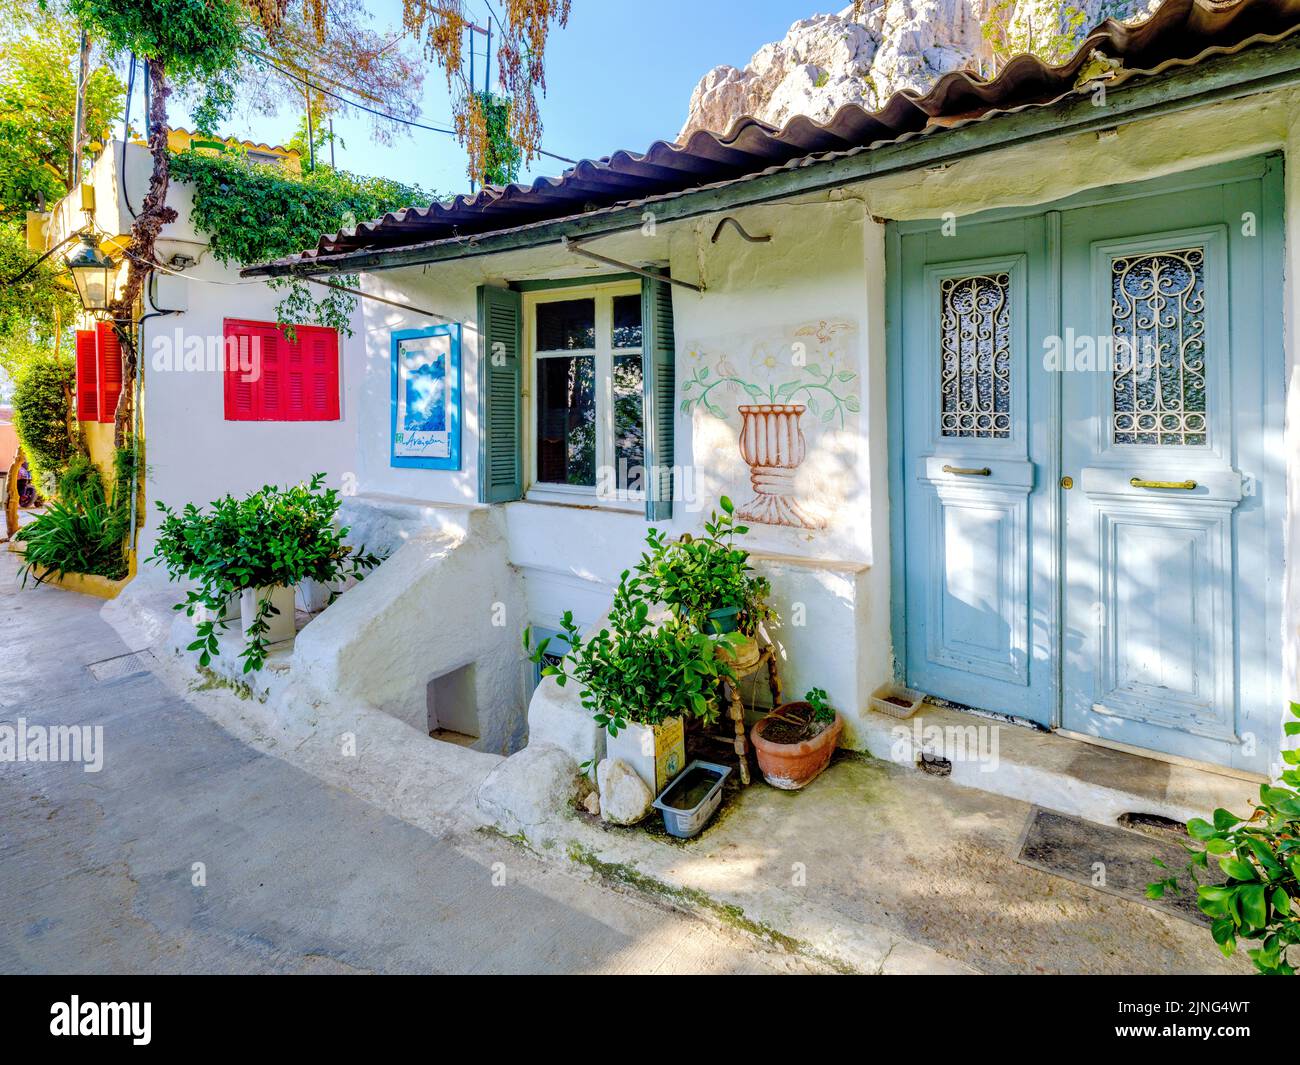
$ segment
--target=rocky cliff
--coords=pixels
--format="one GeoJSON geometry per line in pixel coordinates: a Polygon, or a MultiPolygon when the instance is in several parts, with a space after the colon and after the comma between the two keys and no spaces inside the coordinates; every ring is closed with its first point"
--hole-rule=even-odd
{"type": "Polygon", "coordinates": [[[837,14],[816,15],[795,23],[783,40],[762,47],[743,70],[723,65],[708,72],[696,87],[679,141],[698,129],[725,131],[740,116],[749,115],[779,126],[798,113],[824,122],[847,102],[875,109],[894,91],[905,89],[923,94],[941,74],[965,67],[990,75],[1010,52],[1032,50],[1048,59],[1062,59],[1072,51],[1071,42],[1106,17],[1130,19],[1146,15],[1146,0],[1075,0],[1070,6],[1046,0],[866,0],[856,22],[851,5],[837,14]],[[982,31],[984,25],[993,25],[992,39],[982,31]]]}

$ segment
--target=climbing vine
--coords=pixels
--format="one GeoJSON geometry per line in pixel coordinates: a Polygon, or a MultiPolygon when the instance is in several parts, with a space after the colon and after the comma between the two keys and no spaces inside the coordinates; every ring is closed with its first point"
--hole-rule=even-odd
{"type": "Polygon", "coordinates": [[[483,124],[483,139],[485,146],[483,169],[483,182],[487,185],[504,185],[517,181],[522,161],[523,151],[512,139],[510,127],[511,103],[493,94],[478,93],[474,102],[475,114],[472,122],[483,124]]]}
{"type": "MultiPolygon", "coordinates": [[[[207,235],[212,255],[221,262],[243,266],[270,261],[315,245],[322,233],[332,233],[407,206],[431,203],[436,194],[384,178],[363,177],[325,166],[297,175],[274,164],[254,164],[242,153],[212,154],[192,150],[171,155],[171,176],[194,186],[192,217],[195,226],[207,235]]],[[[269,284],[287,290],[276,311],[281,324],[310,322],[335,328],[348,335],[355,298],[337,290],[323,290],[320,298],[299,278],[272,279],[269,284]]],[[[351,287],[356,281],[341,277],[339,283],[351,287]]]]}

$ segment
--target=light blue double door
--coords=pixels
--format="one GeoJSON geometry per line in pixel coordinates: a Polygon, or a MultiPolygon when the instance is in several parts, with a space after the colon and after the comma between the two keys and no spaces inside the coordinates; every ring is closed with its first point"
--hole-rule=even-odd
{"type": "Polygon", "coordinates": [[[1276,757],[1281,679],[1282,520],[1284,491],[1280,163],[1270,158],[1087,195],[1035,213],[950,223],[898,224],[891,235],[891,361],[895,651],[908,683],[939,697],[1127,746],[1264,774],[1276,757]]]}

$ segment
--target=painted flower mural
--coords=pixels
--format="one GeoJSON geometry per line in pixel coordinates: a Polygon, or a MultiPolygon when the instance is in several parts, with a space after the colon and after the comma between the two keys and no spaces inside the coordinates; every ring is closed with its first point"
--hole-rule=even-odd
{"type": "Polygon", "coordinates": [[[857,370],[850,368],[856,326],[851,322],[823,320],[745,340],[740,338],[725,343],[726,352],[710,351],[723,345],[696,346],[688,353],[695,363],[689,376],[681,385],[683,413],[702,410],[716,418],[730,422],[732,408],[741,419],[737,437],[740,456],[749,468],[754,497],[737,512],[745,520],[763,524],[809,529],[825,528],[826,520],[811,514],[797,496],[796,477],[808,453],[803,417],[818,431],[844,429],[860,410],[857,370]]]}

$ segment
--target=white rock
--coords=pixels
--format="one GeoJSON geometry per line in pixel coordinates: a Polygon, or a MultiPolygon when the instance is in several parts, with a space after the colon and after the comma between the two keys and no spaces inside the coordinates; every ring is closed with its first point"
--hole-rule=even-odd
{"type": "MultiPolygon", "coordinates": [[[[738,118],[749,115],[779,127],[799,113],[824,122],[848,102],[875,110],[899,89],[925,93],[942,74],[962,68],[992,73],[993,51],[981,28],[1000,0],[867,0],[860,22],[853,21],[851,5],[837,14],[818,14],[793,24],[783,40],[761,47],[744,70],[722,65],[706,73],[692,94],[688,118],[678,138],[682,142],[697,129],[726,132],[738,118]]],[[[1061,6],[1057,0],[1014,0],[1004,15],[1014,40],[1041,44],[1060,31],[1061,6]]],[[[1106,15],[1131,19],[1148,15],[1148,0],[1075,0],[1074,6],[1085,12],[1087,29],[1106,15]]]]}
{"type": "Polygon", "coordinates": [[[590,815],[597,816],[601,813],[601,805],[599,795],[597,791],[593,790],[587,796],[583,802],[583,806],[590,815]]]}
{"type": "Polygon", "coordinates": [[[611,823],[621,825],[633,825],[642,820],[651,809],[653,796],[646,785],[631,767],[621,760],[604,759],[597,766],[601,817],[611,823]]]}
{"type": "Polygon", "coordinates": [[[555,745],[534,743],[504,761],[491,772],[479,787],[476,802],[479,811],[503,832],[509,835],[523,834],[531,838],[536,828],[560,820],[567,815],[577,800],[581,787],[577,765],[567,753],[555,745]]]}

